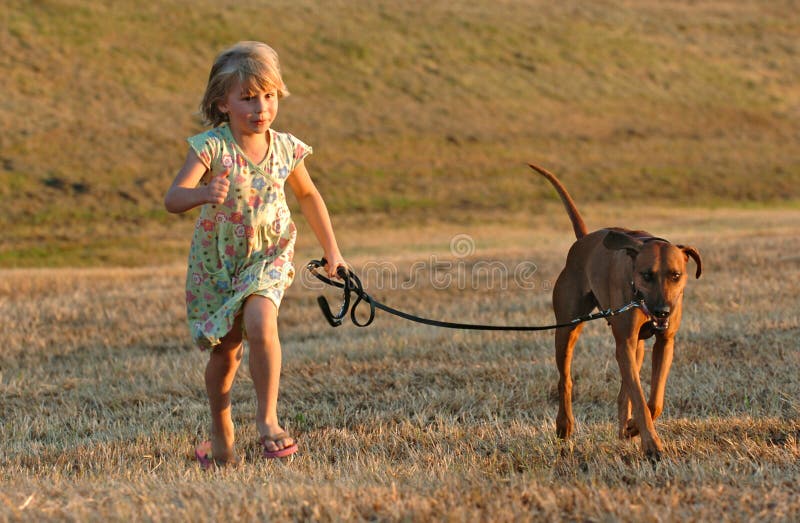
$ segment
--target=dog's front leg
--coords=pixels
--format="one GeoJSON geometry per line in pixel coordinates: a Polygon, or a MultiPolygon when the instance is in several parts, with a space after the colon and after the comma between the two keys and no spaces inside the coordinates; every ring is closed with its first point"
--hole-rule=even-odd
{"type": "Polygon", "coordinates": [[[637,366],[637,352],[639,341],[636,336],[617,337],[616,355],[622,379],[622,384],[631,402],[632,412],[633,417],[642,439],[642,449],[647,456],[654,459],[659,459],[664,447],[655,431],[651,414],[642,388],[637,366]]]}
{"type": "Polygon", "coordinates": [[[674,339],[680,325],[682,317],[682,307],[679,300],[671,317],[669,330],[657,334],[653,349],[652,367],[651,390],[649,405],[650,411],[654,421],[663,411],[666,383],[669,374],[673,358],[674,346],[674,339]]]}
{"type": "MultiPolygon", "coordinates": [[[[619,437],[622,439],[631,438],[639,435],[639,430],[637,425],[631,415],[631,401],[628,395],[624,383],[621,383],[617,402],[618,406],[619,437]]],[[[637,375],[641,376],[641,368],[643,363],[645,350],[645,344],[644,340],[639,340],[637,345],[636,358],[636,371],[637,375]]]]}
{"type": "Polygon", "coordinates": [[[673,359],[674,339],[675,338],[671,335],[657,337],[653,350],[652,373],[650,399],[648,404],[653,420],[660,416],[663,411],[666,383],[670,370],[671,364],[673,359]]]}

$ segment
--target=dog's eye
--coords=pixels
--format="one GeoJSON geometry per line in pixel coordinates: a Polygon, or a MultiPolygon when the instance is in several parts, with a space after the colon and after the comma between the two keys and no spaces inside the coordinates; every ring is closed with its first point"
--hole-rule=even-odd
{"type": "Polygon", "coordinates": [[[674,272],[669,274],[669,276],[672,281],[677,282],[681,280],[682,274],[678,272],[674,272]]]}
{"type": "Polygon", "coordinates": [[[649,283],[653,281],[654,279],[654,273],[651,271],[646,271],[641,273],[641,276],[644,281],[649,283]]]}

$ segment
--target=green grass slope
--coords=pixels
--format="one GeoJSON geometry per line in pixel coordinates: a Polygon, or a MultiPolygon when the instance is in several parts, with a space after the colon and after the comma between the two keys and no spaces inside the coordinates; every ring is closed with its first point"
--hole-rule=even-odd
{"type": "Polygon", "coordinates": [[[262,39],[278,49],[292,96],[284,101],[275,128],[291,131],[316,148],[308,166],[336,216],[387,216],[398,222],[537,209],[555,197],[551,189],[525,167],[533,160],[561,175],[579,202],[626,202],[645,198],[666,205],[795,205],[800,197],[800,59],[800,16],[791,1],[642,2],[402,2],[243,1],[224,6],[208,0],[160,2],[51,0],[8,0],[0,12],[0,125],[0,196],[4,201],[0,265],[140,263],[156,259],[119,249],[125,245],[162,245],[192,219],[167,216],[161,197],[186,154],[185,137],[203,130],[195,114],[213,57],[221,49],[241,39],[262,39]]]}

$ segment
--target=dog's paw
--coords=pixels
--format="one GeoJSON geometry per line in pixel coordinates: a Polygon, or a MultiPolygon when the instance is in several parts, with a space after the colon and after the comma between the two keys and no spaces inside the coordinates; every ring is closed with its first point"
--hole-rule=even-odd
{"type": "Polygon", "coordinates": [[[642,438],[642,448],[646,458],[653,463],[660,461],[663,453],[663,445],[658,437],[656,435],[653,439],[647,438],[648,439],[642,438]]]}
{"type": "Polygon", "coordinates": [[[635,422],[632,418],[629,418],[620,430],[620,439],[630,439],[635,437],[639,435],[639,430],[635,422]]]}
{"type": "Polygon", "coordinates": [[[557,436],[562,439],[567,439],[573,434],[574,430],[574,420],[571,419],[558,417],[556,421],[556,428],[557,436]]]}
{"type": "Polygon", "coordinates": [[[660,462],[662,458],[663,452],[659,450],[653,450],[651,451],[646,451],[645,454],[647,460],[654,464],[660,462]]]}

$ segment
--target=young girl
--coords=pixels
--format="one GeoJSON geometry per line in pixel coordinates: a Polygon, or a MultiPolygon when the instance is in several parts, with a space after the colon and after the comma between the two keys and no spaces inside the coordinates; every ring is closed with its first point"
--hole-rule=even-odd
{"type": "Polygon", "coordinates": [[[231,387],[243,353],[242,340],[246,337],[250,348],[249,365],[257,398],[256,425],[265,458],[288,456],[297,450],[297,442],[282,429],[276,413],[281,363],[281,350],[277,328],[278,306],[295,273],[292,263],[296,232],[285,198],[284,185],[287,181],[324,252],[329,277],[344,265],[332,228],[328,211],[303,162],[313,149],[290,134],[270,129],[278,109],[278,101],[289,94],[281,76],[277,53],[261,42],[241,42],[222,52],[213,63],[200,112],[213,129],[188,139],[190,148],[184,164],[164,198],[168,212],[179,213],[201,206],[191,246],[186,285],[187,316],[193,339],[202,349],[211,349],[205,377],[212,419],[210,441],[202,443],[194,453],[203,466],[236,462],[230,400],[231,387]]]}

